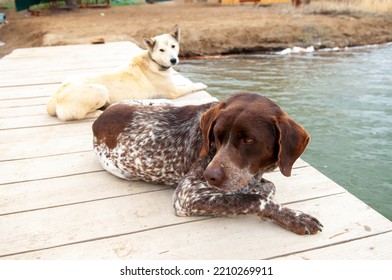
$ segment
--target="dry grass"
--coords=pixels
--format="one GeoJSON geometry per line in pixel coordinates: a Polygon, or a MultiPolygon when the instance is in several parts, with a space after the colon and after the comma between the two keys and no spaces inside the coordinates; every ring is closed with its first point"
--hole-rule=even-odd
{"type": "Polygon", "coordinates": [[[313,0],[309,6],[308,9],[314,10],[315,13],[338,14],[349,14],[359,12],[365,12],[388,13],[392,13],[392,0],[313,0]]]}

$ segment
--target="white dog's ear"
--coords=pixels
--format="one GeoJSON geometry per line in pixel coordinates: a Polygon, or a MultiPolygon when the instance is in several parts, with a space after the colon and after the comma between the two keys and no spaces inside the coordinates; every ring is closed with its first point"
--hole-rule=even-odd
{"type": "Polygon", "coordinates": [[[172,28],[172,29],[170,33],[171,36],[175,38],[179,43],[180,39],[180,30],[177,24],[172,28]]]}
{"type": "Polygon", "coordinates": [[[154,48],[155,44],[155,40],[152,38],[144,38],[143,41],[144,43],[147,47],[149,51],[152,51],[154,48]]]}

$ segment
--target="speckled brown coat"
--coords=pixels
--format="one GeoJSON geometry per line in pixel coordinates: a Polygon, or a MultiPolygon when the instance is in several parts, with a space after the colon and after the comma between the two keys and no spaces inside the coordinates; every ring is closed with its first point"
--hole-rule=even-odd
{"type": "Polygon", "coordinates": [[[102,165],[106,170],[119,177],[130,180],[142,180],[176,187],[174,194],[174,207],[176,214],[181,216],[198,215],[220,216],[250,214],[269,219],[298,234],[314,234],[321,230],[322,226],[317,219],[309,215],[282,206],[271,200],[275,192],[274,184],[262,178],[263,173],[271,171],[278,167],[284,176],[290,176],[292,166],[307,146],[310,137],[302,127],[288,117],[275,103],[257,94],[242,93],[234,95],[225,101],[195,106],[176,107],[172,106],[154,106],[119,104],[110,107],[93,123],[94,149],[102,165]]]}

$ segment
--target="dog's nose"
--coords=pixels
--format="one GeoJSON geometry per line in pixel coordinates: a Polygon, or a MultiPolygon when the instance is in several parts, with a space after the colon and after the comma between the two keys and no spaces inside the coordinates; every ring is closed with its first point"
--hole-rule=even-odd
{"type": "Polygon", "coordinates": [[[220,167],[207,167],[205,171],[204,172],[204,176],[208,183],[213,186],[219,187],[222,183],[224,179],[224,173],[222,168],[220,167]]]}
{"type": "Polygon", "coordinates": [[[171,58],[170,61],[172,65],[175,65],[177,63],[177,59],[175,58],[171,58]]]}

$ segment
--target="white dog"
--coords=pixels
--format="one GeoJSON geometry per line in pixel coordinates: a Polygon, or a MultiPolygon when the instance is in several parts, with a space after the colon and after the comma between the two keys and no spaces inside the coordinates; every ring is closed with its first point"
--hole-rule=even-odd
{"type": "Polygon", "coordinates": [[[144,39],[147,49],[139,55],[135,56],[127,67],[101,75],[88,77],[78,81],[64,82],[52,96],[47,105],[47,110],[50,115],[55,116],[64,121],[68,120],[83,119],[90,113],[94,112],[102,107],[125,100],[131,99],[166,98],[173,99],[194,92],[206,89],[208,87],[201,83],[193,83],[183,86],[175,86],[171,76],[177,72],[171,68],[179,62],[178,55],[179,51],[180,31],[176,24],[169,34],[160,35],[150,39],[144,39]]]}

